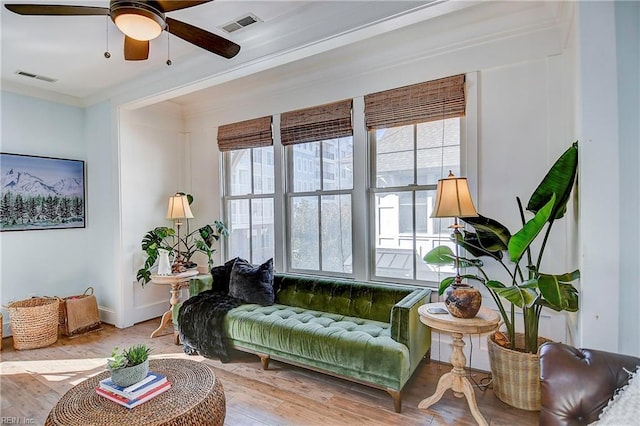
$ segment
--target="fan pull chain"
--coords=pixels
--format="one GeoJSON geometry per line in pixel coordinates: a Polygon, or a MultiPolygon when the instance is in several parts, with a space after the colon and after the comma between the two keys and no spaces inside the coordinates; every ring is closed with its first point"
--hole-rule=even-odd
{"type": "Polygon", "coordinates": [[[108,59],[112,56],[111,55],[109,52],[109,15],[106,15],[106,50],[104,53],[104,57],[108,59]]]}
{"type": "Polygon", "coordinates": [[[170,35],[168,31],[168,25],[166,29],[167,33],[167,58],[168,58],[166,62],[167,66],[171,66],[172,65],[172,61],[170,59],[170,35]]]}

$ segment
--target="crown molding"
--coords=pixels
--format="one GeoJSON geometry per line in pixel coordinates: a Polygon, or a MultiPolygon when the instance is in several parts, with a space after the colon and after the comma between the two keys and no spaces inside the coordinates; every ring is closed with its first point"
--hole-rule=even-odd
{"type": "Polygon", "coordinates": [[[31,97],[43,99],[49,101],[82,108],[88,106],[83,100],[83,99],[49,90],[28,86],[13,82],[7,82],[3,80],[0,83],[0,88],[1,90],[31,97]]]}

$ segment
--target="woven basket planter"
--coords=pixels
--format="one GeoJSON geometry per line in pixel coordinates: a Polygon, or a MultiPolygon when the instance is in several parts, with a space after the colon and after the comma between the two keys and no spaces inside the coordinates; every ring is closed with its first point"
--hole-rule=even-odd
{"type": "MultiPolygon", "coordinates": [[[[512,350],[501,346],[494,341],[495,334],[491,333],[487,338],[494,393],[500,400],[511,406],[521,409],[531,411],[540,410],[540,378],[539,355],[512,350]]],[[[524,348],[524,334],[516,332],[516,348],[524,348]]],[[[551,340],[539,336],[538,341],[538,347],[543,343],[551,340]]]]}
{"type": "Polygon", "coordinates": [[[13,345],[16,350],[23,350],[39,348],[49,346],[57,341],[58,333],[58,321],[59,299],[55,298],[33,298],[11,303],[8,307],[13,338],[13,345]]]}

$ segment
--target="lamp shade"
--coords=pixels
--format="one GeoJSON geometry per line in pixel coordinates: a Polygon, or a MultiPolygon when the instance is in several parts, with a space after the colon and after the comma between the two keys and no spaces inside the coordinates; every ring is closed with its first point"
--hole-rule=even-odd
{"type": "Polygon", "coordinates": [[[439,179],[437,184],[436,201],[434,211],[431,217],[437,218],[456,217],[477,217],[478,215],[473,203],[466,178],[462,177],[456,177],[450,172],[448,178],[439,179]]]}
{"type": "Polygon", "coordinates": [[[194,218],[189,205],[188,199],[186,195],[176,194],[176,195],[169,197],[169,201],[166,219],[179,219],[188,218],[186,219],[194,218]]]}

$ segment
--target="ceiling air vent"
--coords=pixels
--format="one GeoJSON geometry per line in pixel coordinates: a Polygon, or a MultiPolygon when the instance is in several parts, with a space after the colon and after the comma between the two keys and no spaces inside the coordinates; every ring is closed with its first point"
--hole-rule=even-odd
{"type": "Polygon", "coordinates": [[[22,76],[36,79],[52,83],[57,81],[57,79],[52,78],[40,75],[27,72],[19,70],[18,69],[15,73],[18,75],[22,76]]]}
{"type": "Polygon", "coordinates": [[[253,14],[248,14],[237,19],[222,26],[221,28],[228,33],[232,33],[236,31],[258,22],[262,22],[258,17],[253,14]]]}

